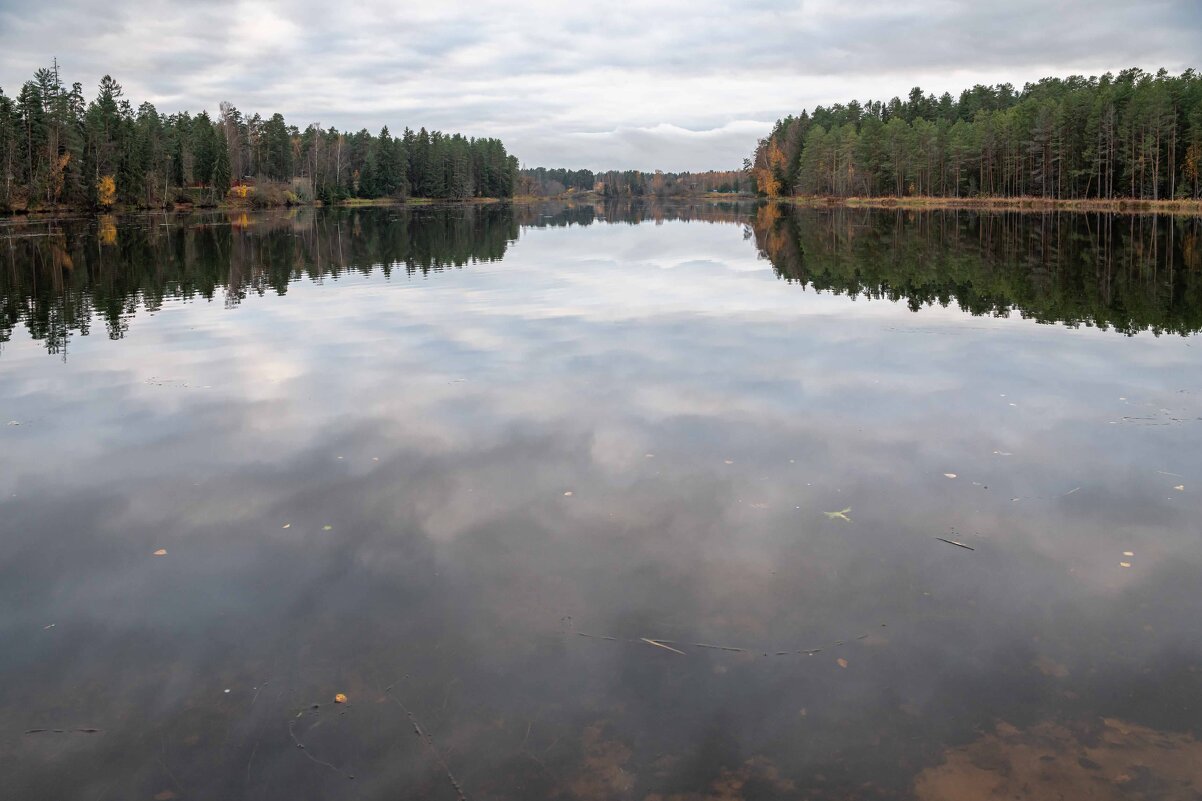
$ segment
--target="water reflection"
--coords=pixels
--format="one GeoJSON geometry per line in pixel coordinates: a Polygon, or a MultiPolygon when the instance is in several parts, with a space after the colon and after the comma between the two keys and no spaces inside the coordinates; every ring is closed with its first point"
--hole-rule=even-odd
{"type": "Polygon", "coordinates": [[[1096,214],[884,210],[843,208],[789,210],[773,204],[760,207],[754,225],[757,245],[784,279],[843,295],[904,301],[915,311],[927,305],[953,303],[973,315],[1004,315],[1014,312],[1043,323],[1058,322],[1107,328],[1130,334],[1140,331],[1186,334],[1202,330],[1202,219],[1194,217],[1096,214]]]}
{"type": "Polygon", "coordinates": [[[117,218],[106,215],[90,221],[10,221],[0,232],[7,269],[0,273],[0,343],[9,341],[21,325],[51,353],[65,353],[72,332],[85,335],[101,323],[112,340],[123,337],[137,312],[158,312],[167,300],[221,299],[228,307],[269,291],[284,295],[295,280],[336,280],[349,272],[418,275],[502,259],[523,228],[698,220],[746,223],[759,249],[783,278],[821,291],[905,302],[912,309],[952,303],[974,315],[1018,314],[1038,321],[1097,326],[1124,332],[1193,333],[1202,328],[1202,220],[1135,215],[982,213],[939,210],[923,213],[861,209],[792,209],[784,206],[702,202],[667,205],[632,203],[454,206],[384,209],[294,210],[285,214],[206,214],[117,218]]]}
{"type": "MultiPolygon", "coordinates": [[[[80,274],[138,310],[137,329],[119,343],[79,336],[68,362],[45,358],[45,343],[15,335],[0,364],[0,494],[0,753],[0,798],[446,798],[608,798],[946,798],[961,787],[1067,796],[1172,797],[1195,780],[1199,661],[1202,411],[1195,337],[1136,337],[872,302],[785,286],[744,238],[754,209],[641,212],[651,224],[610,224],[624,215],[591,206],[430,210],[432,231],[387,232],[391,210],[254,218],[241,230],[200,221],[195,232],[149,232],[166,244],[120,292],[116,268],[80,274]],[[473,267],[401,282],[384,277],[450,230],[490,231],[473,267]],[[180,285],[219,298],[237,250],[241,284],[263,294],[238,307],[182,301],[180,285]],[[137,306],[157,286],[164,314],[137,306]],[[207,273],[187,253],[218,251],[207,273]]],[[[87,232],[67,252],[79,271],[98,244],[87,232]]]]}

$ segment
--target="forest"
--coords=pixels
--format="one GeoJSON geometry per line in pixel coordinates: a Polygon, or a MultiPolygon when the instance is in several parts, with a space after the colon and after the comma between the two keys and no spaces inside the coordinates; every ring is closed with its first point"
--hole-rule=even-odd
{"type": "Polygon", "coordinates": [[[1134,68],[1098,77],[1045,78],[1018,91],[1010,84],[972,87],[955,98],[948,92],[938,98],[915,87],[906,100],[852,102],[824,107],[781,119],[745,163],[759,194],[770,197],[799,195],[836,196],[1038,197],[1059,200],[1110,199],[1173,200],[1202,199],[1202,77],[1192,69],[1174,77],[1163,69],[1153,74],[1134,68]]]}
{"type": "Polygon", "coordinates": [[[206,111],[163,114],[147,101],[135,107],[114,79],[104,76],[93,99],[86,102],[81,84],[64,86],[56,66],[39,69],[11,99],[0,87],[0,211],[113,207],[163,208],[177,204],[212,205],[227,199],[253,206],[368,198],[416,197],[461,200],[479,197],[504,198],[513,195],[518,163],[500,140],[407,129],[394,137],[386,126],[375,136],[365,130],[346,132],[314,123],[302,128],[287,123],[282,115],[247,115],[225,102],[214,117],[206,111]]]}
{"type": "Polygon", "coordinates": [[[686,196],[709,193],[734,194],[755,191],[745,170],[672,173],[660,171],[614,170],[596,172],[587,169],[575,170],[560,168],[538,168],[520,170],[517,194],[532,196],[553,197],[568,193],[593,191],[604,197],[621,198],[686,196]]]}

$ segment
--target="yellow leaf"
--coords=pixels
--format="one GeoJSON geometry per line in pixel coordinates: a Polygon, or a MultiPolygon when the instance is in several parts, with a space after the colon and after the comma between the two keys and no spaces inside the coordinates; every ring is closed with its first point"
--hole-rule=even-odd
{"type": "Polygon", "coordinates": [[[337,693],[334,698],[335,703],[342,704],[347,703],[348,699],[346,695],[342,693],[337,693]]]}
{"type": "Polygon", "coordinates": [[[161,548],[153,552],[153,556],[163,556],[167,555],[167,551],[161,548]]]}
{"type": "Polygon", "coordinates": [[[843,658],[837,659],[837,664],[842,668],[847,668],[849,664],[847,660],[843,658]]]}

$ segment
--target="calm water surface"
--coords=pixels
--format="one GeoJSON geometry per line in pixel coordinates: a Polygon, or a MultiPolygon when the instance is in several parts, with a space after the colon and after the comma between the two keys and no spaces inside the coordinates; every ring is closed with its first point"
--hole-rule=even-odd
{"type": "Polygon", "coordinates": [[[1136,217],[791,210],[698,204],[664,208],[576,206],[377,209],[5,222],[0,233],[0,797],[18,799],[733,799],[1198,798],[1202,791],[1202,337],[1202,222],[1136,217]]]}

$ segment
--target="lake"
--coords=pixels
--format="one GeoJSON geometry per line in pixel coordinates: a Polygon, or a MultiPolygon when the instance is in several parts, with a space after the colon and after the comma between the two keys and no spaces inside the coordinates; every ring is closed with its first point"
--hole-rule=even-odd
{"type": "Polygon", "coordinates": [[[6,221],[0,226],[0,670],[0,797],[17,799],[792,799],[1199,798],[1202,776],[1202,219],[1143,216],[822,209],[693,202],[668,205],[427,206],[6,221]]]}

